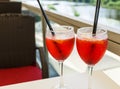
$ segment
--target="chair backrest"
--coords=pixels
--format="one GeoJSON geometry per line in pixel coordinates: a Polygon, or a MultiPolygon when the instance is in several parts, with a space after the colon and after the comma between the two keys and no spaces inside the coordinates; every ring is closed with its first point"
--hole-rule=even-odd
{"type": "Polygon", "coordinates": [[[11,0],[0,0],[0,2],[9,2],[11,0]]]}
{"type": "Polygon", "coordinates": [[[0,17],[0,68],[14,67],[18,66],[22,66],[31,65],[35,63],[36,62],[35,53],[35,28],[34,24],[35,22],[34,18],[30,16],[26,16],[19,14],[1,14],[0,17]]]}
{"type": "Polygon", "coordinates": [[[22,3],[20,2],[11,2],[3,1],[5,2],[0,2],[0,14],[3,13],[21,13],[21,7],[22,3]]]}

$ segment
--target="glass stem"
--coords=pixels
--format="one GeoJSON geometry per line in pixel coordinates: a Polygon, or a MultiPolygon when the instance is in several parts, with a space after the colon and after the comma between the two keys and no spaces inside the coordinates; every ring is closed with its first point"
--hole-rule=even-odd
{"type": "Polygon", "coordinates": [[[88,89],[92,89],[92,77],[93,69],[93,65],[88,65],[88,77],[89,75],[88,80],[88,89]]]}
{"type": "Polygon", "coordinates": [[[60,68],[60,87],[59,85],[60,88],[64,87],[63,74],[63,62],[61,61],[59,62],[60,68]]]}

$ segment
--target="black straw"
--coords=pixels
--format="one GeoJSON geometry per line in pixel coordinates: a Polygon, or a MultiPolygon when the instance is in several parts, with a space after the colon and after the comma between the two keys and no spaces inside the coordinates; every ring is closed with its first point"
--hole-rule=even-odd
{"type": "Polygon", "coordinates": [[[47,16],[44,11],[42,7],[42,5],[41,5],[39,0],[37,0],[37,1],[39,5],[43,15],[49,28],[53,36],[55,35],[55,34],[51,25],[47,17],[47,16]]]}
{"type": "Polygon", "coordinates": [[[95,35],[96,33],[97,26],[99,14],[99,12],[101,0],[97,0],[96,4],[96,8],[94,21],[93,30],[92,34],[95,35]]]}

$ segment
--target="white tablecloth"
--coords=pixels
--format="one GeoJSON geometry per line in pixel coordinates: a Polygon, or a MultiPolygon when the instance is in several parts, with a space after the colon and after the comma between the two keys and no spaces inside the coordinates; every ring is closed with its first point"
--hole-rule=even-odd
{"type": "MultiPolygon", "coordinates": [[[[40,80],[29,82],[22,83],[6,86],[0,87],[0,89],[52,89],[52,87],[58,83],[59,77],[54,77],[56,78],[52,78],[40,80]]],[[[120,89],[120,86],[118,85],[114,82],[102,72],[100,71],[96,71],[98,72],[94,72],[93,75],[93,89],[120,89]]],[[[73,74],[68,76],[64,76],[64,81],[66,85],[67,87],[68,85],[68,89],[87,89],[88,85],[87,87],[88,83],[87,81],[88,79],[87,74],[83,73],[81,74],[73,74]]]]}

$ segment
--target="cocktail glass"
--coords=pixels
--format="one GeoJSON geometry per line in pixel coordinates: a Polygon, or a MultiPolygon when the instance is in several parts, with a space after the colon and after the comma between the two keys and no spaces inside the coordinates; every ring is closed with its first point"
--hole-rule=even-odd
{"type": "Polygon", "coordinates": [[[92,89],[91,82],[92,82],[91,79],[94,65],[98,63],[102,58],[107,48],[108,40],[107,42],[108,37],[107,35],[107,31],[102,29],[98,28],[96,34],[92,34],[93,28],[91,27],[84,27],[79,29],[78,28],[76,40],[76,45],[78,53],[81,58],[88,66],[89,79],[88,80],[88,89],[92,89]]]}
{"type": "Polygon", "coordinates": [[[46,34],[46,45],[49,52],[55,60],[57,60],[60,66],[60,82],[56,87],[55,85],[54,89],[66,89],[66,88],[63,81],[63,63],[68,57],[72,51],[73,50],[75,38],[74,29],[72,26],[53,26],[53,28],[55,35],[52,35],[49,29],[47,29],[46,34]]]}

